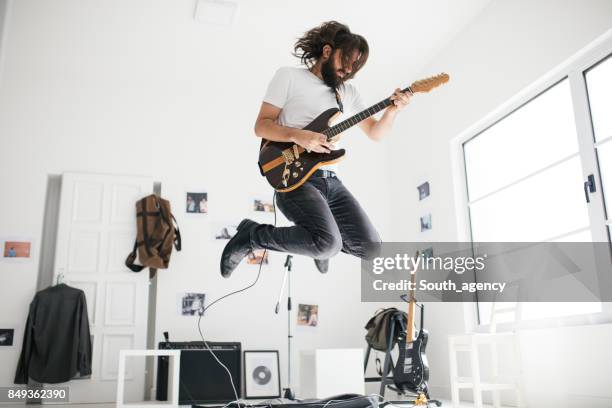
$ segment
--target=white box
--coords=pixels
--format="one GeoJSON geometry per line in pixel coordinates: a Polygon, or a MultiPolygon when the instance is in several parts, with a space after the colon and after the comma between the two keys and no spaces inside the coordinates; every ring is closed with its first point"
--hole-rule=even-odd
{"type": "Polygon", "coordinates": [[[364,394],[365,390],[364,369],[363,365],[364,353],[363,349],[317,349],[313,350],[303,350],[300,354],[300,381],[299,398],[327,398],[335,395],[351,393],[364,394]]]}

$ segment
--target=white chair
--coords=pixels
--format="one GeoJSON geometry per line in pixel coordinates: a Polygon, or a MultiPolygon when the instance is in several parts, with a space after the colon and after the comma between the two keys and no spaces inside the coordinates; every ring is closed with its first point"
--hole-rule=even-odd
{"type": "Polygon", "coordinates": [[[472,388],[474,408],[483,408],[482,391],[492,391],[493,406],[497,408],[501,406],[500,391],[505,390],[513,390],[515,394],[517,407],[523,407],[523,391],[522,387],[519,338],[517,331],[497,332],[497,324],[500,315],[509,314],[514,314],[514,321],[519,323],[521,303],[492,303],[489,329],[488,333],[477,333],[462,335],[451,335],[448,339],[450,366],[450,376],[452,403],[454,408],[459,408],[459,390],[472,388]],[[513,351],[514,373],[502,376],[499,371],[499,363],[498,346],[504,343],[509,344],[513,351]],[[482,379],[479,355],[479,346],[488,346],[490,350],[491,362],[491,378],[486,380],[482,379]],[[458,361],[457,357],[459,352],[466,352],[469,354],[471,377],[460,377],[458,371],[458,361]]]}

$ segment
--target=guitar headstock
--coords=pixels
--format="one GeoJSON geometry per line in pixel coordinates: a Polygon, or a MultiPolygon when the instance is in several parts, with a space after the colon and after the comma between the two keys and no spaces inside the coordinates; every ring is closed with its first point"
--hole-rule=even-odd
{"type": "Polygon", "coordinates": [[[440,73],[440,74],[430,77],[416,81],[408,88],[414,93],[421,92],[426,93],[439,86],[448,82],[450,78],[447,73],[440,73]]]}

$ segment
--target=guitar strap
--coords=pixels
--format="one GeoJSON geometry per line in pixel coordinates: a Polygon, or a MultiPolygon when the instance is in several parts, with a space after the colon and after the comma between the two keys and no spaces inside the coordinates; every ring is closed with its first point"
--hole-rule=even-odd
{"type": "Polygon", "coordinates": [[[344,113],[343,108],[343,104],[340,95],[339,90],[338,92],[337,88],[335,89],[334,90],[336,99],[340,112],[344,113]]]}

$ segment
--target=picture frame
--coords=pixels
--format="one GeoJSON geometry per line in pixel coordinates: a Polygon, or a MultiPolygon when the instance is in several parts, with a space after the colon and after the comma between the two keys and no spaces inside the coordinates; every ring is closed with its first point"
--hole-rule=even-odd
{"type": "Polygon", "coordinates": [[[428,197],[430,194],[430,185],[428,181],[427,181],[416,187],[417,188],[419,197],[419,201],[421,201],[428,197]]]}
{"type": "Polygon", "coordinates": [[[431,213],[429,213],[425,215],[420,217],[420,231],[423,232],[428,231],[432,229],[432,217],[431,213]]]}
{"type": "Polygon", "coordinates": [[[207,189],[188,189],[185,193],[185,213],[194,216],[203,215],[207,215],[209,212],[208,205],[209,195],[207,189]]]}
{"type": "Polygon", "coordinates": [[[296,325],[299,327],[316,328],[319,324],[319,305],[312,303],[309,304],[305,303],[299,303],[298,306],[297,318],[296,325]]]}
{"type": "Polygon", "coordinates": [[[0,329],[0,346],[9,347],[14,345],[15,332],[15,328],[8,328],[6,329],[0,329]]]}
{"type": "Polygon", "coordinates": [[[264,194],[254,194],[251,196],[252,204],[251,209],[253,213],[258,214],[274,214],[275,208],[273,197],[269,197],[264,194]]]}
{"type": "Polygon", "coordinates": [[[32,262],[38,249],[34,238],[23,236],[5,236],[0,238],[0,261],[18,263],[27,263],[32,262]]]}
{"type": "Polygon", "coordinates": [[[278,350],[245,350],[243,353],[243,367],[245,390],[245,399],[268,399],[279,398],[281,395],[281,390],[279,366],[279,354],[278,350]]]}
{"type": "Polygon", "coordinates": [[[265,265],[269,265],[269,257],[270,251],[262,249],[257,249],[249,251],[246,261],[248,265],[255,265],[259,266],[260,264],[265,265]]]}
{"type": "Polygon", "coordinates": [[[237,230],[237,224],[232,221],[223,222],[225,221],[216,221],[212,223],[212,231],[211,238],[213,241],[220,242],[228,241],[236,234],[237,230]]]}
{"type": "Polygon", "coordinates": [[[178,311],[181,316],[203,316],[205,308],[206,294],[202,293],[186,292],[184,293],[180,293],[177,295],[178,311]]]}

